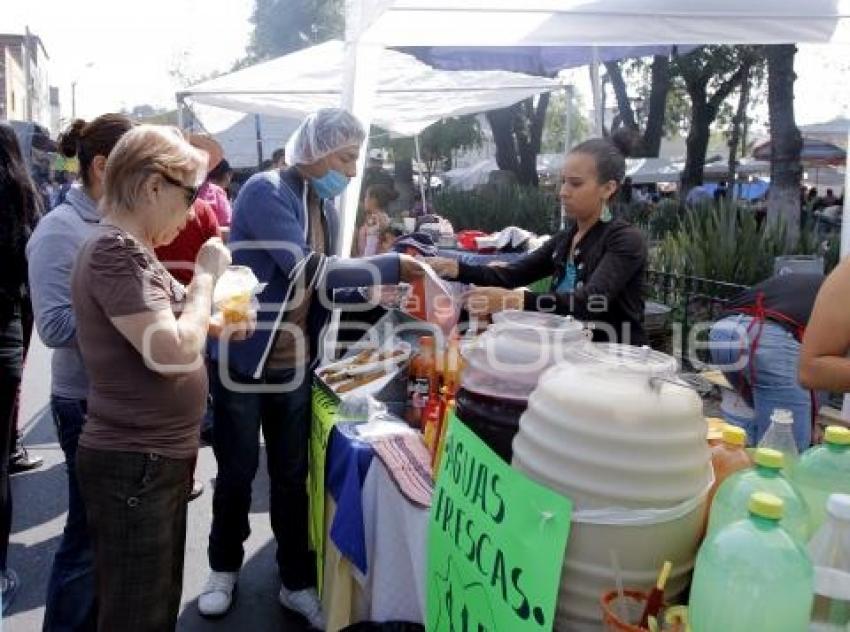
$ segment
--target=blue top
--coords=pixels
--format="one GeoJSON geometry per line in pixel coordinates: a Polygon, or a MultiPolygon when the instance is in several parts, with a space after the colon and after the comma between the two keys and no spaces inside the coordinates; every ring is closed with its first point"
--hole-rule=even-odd
{"type": "Polygon", "coordinates": [[[308,185],[294,166],[282,171],[267,171],[252,176],[241,189],[235,203],[229,244],[233,254],[233,264],[250,267],[260,282],[268,284],[258,296],[260,304],[257,315],[257,330],[249,339],[241,342],[211,343],[210,355],[215,361],[222,357],[223,346],[227,345],[227,361],[231,369],[245,377],[260,379],[275,341],[280,324],[285,318],[294,284],[302,278],[316,287],[307,319],[311,364],[319,357],[319,347],[329,320],[334,299],[339,300],[335,290],[383,284],[397,284],[400,279],[399,255],[390,254],[362,259],[340,259],[339,254],[339,213],[328,200],[322,201],[321,212],[327,257],[313,252],[308,243],[308,185]]]}
{"type": "Polygon", "coordinates": [[[31,294],[36,329],[46,346],[54,349],[52,360],[52,395],[73,399],[87,399],[88,379],[76,341],[76,324],[71,302],[70,278],[80,248],[101,221],[96,202],[78,185],[74,185],[67,193],[65,201],[41,219],[26,247],[31,294]]]}

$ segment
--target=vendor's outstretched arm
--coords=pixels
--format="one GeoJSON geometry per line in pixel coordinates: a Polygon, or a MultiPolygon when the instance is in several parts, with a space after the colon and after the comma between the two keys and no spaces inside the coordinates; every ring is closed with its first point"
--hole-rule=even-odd
{"type": "Polygon", "coordinates": [[[554,269],[553,255],[556,244],[556,238],[551,238],[543,246],[513,262],[506,265],[493,266],[483,265],[472,265],[459,262],[458,269],[457,281],[482,286],[509,288],[516,288],[528,285],[545,277],[553,275],[554,269]]]}
{"type": "Polygon", "coordinates": [[[800,356],[799,381],[806,388],[814,390],[826,390],[836,392],[850,392],[850,360],[846,357],[850,347],[850,313],[847,309],[847,298],[850,294],[850,260],[845,260],[826,280],[820,290],[804,338],[800,356]]]}

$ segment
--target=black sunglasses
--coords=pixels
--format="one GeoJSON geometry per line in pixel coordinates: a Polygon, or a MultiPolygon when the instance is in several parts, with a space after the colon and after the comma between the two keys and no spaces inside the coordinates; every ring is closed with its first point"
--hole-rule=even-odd
{"type": "Polygon", "coordinates": [[[183,189],[187,196],[187,202],[188,208],[192,206],[198,197],[201,187],[198,187],[186,185],[164,173],[159,173],[165,181],[174,186],[183,189]]]}

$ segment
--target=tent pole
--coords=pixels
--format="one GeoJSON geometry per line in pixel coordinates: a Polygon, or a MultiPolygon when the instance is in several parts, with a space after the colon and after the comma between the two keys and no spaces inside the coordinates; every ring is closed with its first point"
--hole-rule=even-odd
{"type": "MultiPolygon", "coordinates": [[[[848,129],[848,152],[846,158],[845,177],[844,190],[843,195],[844,199],[841,228],[841,245],[840,249],[841,259],[843,259],[850,255],[850,200],[847,195],[850,190],[850,129],[848,129]]],[[[843,400],[842,417],[845,420],[850,420],[850,395],[845,395],[843,400]]]]}
{"type": "Polygon", "coordinates": [[[254,117],[256,138],[257,148],[257,164],[258,170],[262,170],[263,156],[263,148],[260,115],[255,113],[254,117]]]}
{"type": "Polygon", "coordinates": [[[177,123],[178,127],[181,131],[185,129],[184,110],[184,99],[182,94],[177,93],[177,123]]]}
{"type": "Polygon", "coordinates": [[[590,71],[593,97],[594,117],[594,132],[597,137],[602,137],[604,132],[604,112],[602,112],[602,96],[600,76],[600,65],[599,50],[597,46],[592,46],[592,61],[590,67],[590,71]]]}
{"type": "Polygon", "coordinates": [[[572,119],[573,85],[565,85],[565,105],[564,126],[565,124],[564,141],[565,145],[564,152],[567,153],[571,147],[572,143],[571,133],[572,119]]]}
{"type": "MultiPolygon", "coordinates": [[[[426,199],[425,188],[423,180],[422,165],[422,160],[419,141],[419,134],[414,134],[414,143],[416,158],[419,168],[419,185],[423,208],[424,213],[427,205],[426,199]]],[[[429,184],[429,189],[430,187],[430,181],[429,184]]]]}

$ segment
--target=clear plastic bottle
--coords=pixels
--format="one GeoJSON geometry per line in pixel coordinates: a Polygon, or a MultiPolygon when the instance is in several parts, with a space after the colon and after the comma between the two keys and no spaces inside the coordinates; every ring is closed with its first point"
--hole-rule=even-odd
{"type": "Polygon", "coordinates": [[[850,628],[850,495],[834,494],[829,496],[826,507],[827,517],[825,524],[815,535],[809,545],[809,551],[814,567],[814,602],[810,632],[844,632],[850,628]]]}
{"type": "Polygon", "coordinates": [[[806,550],[780,526],[784,506],[782,500],[771,494],[756,491],[748,501],[749,515],[709,535],[698,553],[690,596],[689,623],[692,632],[806,632],[813,600],[813,567],[806,550]]]}
{"type": "Polygon", "coordinates": [[[709,505],[720,485],[730,476],[740,470],[752,467],[753,463],[751,458],[745,449],[747,436],[745,431],[739,427],[727,424],[723,430],[722,442],[711,448],[711,456],[715,477],[715,483],[709,495],[709,505]]]}
{"type": "Polygon", "coordinates": [[[818,530],[826,519],[826,505],[829,495],[835,493],[850,494],[850,430],[840,426],[828,426],[825,432],[823,444],[811,448],[805,452],[791,471],[789,477],[809,506],[811,514],[811,529],[812,533],[818,530]]]}
{"type": "Polygon", "coordinates": [[[719,487],[711,507],[708,530],[709,534],[747,516],[749,499],[754,492],[768,492],[780,498],[784,504],[784,514],[781,525],[803,545],[808,542],[809,534],[810,513],[804,499],[782,473],[784,458],[783,454],[775,450],[760,447],[755,454],[755,466],[735,473],[731,476],[719,487]]]}
{"type": "Polygon", "coordinates": [[[781,452],[785,457],[785,468],[788,472],[796,463],[799,458],[799,450],[793,435],[793,426],[794,420],[792,412],[784,409],[775,409],[771,417],[771,424],[758,444],[758,448],[769,448],[781,452]]]}

